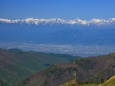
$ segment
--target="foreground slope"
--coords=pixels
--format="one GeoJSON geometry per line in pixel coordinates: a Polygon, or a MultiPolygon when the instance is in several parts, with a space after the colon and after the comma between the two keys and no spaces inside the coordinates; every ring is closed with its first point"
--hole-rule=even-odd
{"type": "Polygon", "coordinates": [[[48,54],[42,53],[32,52],[28,52],[22,51],[18,49],[12,49],[6,50],[0,49],[0,78],[6,81],[11,84],[12,83],[13,83],[22,78],[24,78],[34,73],[43,69],[44,68],[53,64],[66,62],[71,60],[77,58],[77,57],[67,55],[55,54],[48,54]]]}
{"type": "Polygon", "coordinates": [[[112,77],[104,83],[98,86],[115,86],[115,76],[112,77]]]}
{"type": "Polygon", "coordinates": [[[115,86],[115,75],[113,76],[109,79],[103,83],[98,85],[98,84],[89,83],[80,85],[78,84],[77,83],[76,79],[72,80],[69,81],[61,85],[58,86],[115,86]]]}
{"type": "Polygon", "coordinates": [[[71,62],[62,64],[59,64],[53,65],[35,74],[34,74],[31,76],[17,83],[15,86],[21,86],[19,85],[24,86],[58,86],[62,84],[71,80],[76,80],[77,84],[82,85],[82,84],[93,83],[94,85],[95,86],[95,84],[99,84],[102,83],[114,75],[115,75],[115,53],[112,53],[107,55],[94,57],[84,58],[80,58],[71,62]]]}
{"type": "Polygon", "coordinates": [[[79,84],[76,80],[77,79],[72,79],[74,80],[71,80],[61,85],[58,86],[98,86],[98,84],[90,83],[79,84]]]}

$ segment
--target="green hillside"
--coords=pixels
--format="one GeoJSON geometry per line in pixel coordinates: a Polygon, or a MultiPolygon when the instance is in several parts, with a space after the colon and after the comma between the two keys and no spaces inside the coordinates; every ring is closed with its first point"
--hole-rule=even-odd
{"type": "Polygon", "coordinates": [[[9,86],[8,83],[1,79],[0,80],[0,86],[9,86]]]}
{"type": "Polygon", "coordinates": [[[115,76],[112,77],[104,83],[98,86],[115,86],[115,76]]]}
{"type": "Polygon", "coordinates": [[[115,53],[111,53],[111,54],[100,56],[85,58],[79,58],[70,62],[61,64],[56,64],[49,67],[37,73],[32,75],[21,81],[15,84],[14,86],[57,86],[62,85],[67,86],[65,85],[69,86],[69,84],[72,86],[75,84],[76,84],[75,86],[97,86],[98,85],[105,82],[107,80],[114,75],[115,75],[115,70],[114,72],[115,66],[115,53]],[[76,80],[76,82],[74,81],[71,80],[76,80]],[[70,81],[67,84],[66,82],[70,81]],[[72,85],[70,84],[74,84],[73,85],[72,85]]]}
{"type": "Polygon", "coordinates": [[[57,54],[49,54],[34,52],[30,52],[32,51],[28,52],[22,51],[18,49],[14,49],[6,50],[0,49],[0,78],[5,80],[9,83],[11,84],[15,82],[20,79],[24,78],[41,70],[44,68],[53,64],[62,63],[70,61],[71,58],[71,60],[77,58],[77,55],[76,57],[74,56],[65,55],[57,54]]]}

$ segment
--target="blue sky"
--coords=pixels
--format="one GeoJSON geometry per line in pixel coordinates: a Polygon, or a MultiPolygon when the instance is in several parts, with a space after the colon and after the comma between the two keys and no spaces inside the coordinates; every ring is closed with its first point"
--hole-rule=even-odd
{"type": "Polygon", "coordinates": [[[0,0],[0,18],[17,19],[30,18],[28,17],[37,18],[58,18],[69,19],[73,19],[77,18],[91,20],[89,19],[96,18],[100,18],[107,19],[115,17],[115,0],[0,0]]]}

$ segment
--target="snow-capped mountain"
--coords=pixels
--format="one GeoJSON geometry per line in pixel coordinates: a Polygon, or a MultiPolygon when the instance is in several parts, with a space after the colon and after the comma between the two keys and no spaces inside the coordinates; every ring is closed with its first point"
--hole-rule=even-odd
{"type": "Polygon", "coordinates": [[[35,18],[19,19],[13,20],[0,18],[0,41],[5,42],[3,41],[10,42],[31,42],[43,44],[75,44],[92,45],[115,45],[115,18],[107,19],[109,20],[101,19],[95,19],[95,18],[88,21],[89,20],[82,20],[78,18],[76,19],[70,20],[66,20],[58,18],[46,19],[33,19],[35,18]]]}
{"type": "Polygon", "coordinates": [[[78,24],[83,25],[93,25],[91,24],[96,25],[109,25],[115,23],[115,18],[107,19],[109,20],[101,19],[95,19],[95,18],[88,21],[89,20],[82,20],[78,18],[71,20],[66,20],[58,18],[44,19],[36,19],[32,18],[20,19],[12,20],[8,19],[0,18],[0,22],[9,23],[20,23],[33,24],[37,25],[41,24],[45,25],[43,24],[67,24],[74,25],[78,24]]]}

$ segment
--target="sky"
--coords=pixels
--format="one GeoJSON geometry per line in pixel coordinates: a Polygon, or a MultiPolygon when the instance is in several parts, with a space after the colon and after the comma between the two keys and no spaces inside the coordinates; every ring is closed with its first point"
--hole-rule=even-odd
{"type": "Polygon", "coordinates": [[[33,18],[56,18],[69,19],[73,19],[77,18],[89,20],[95,18],[104,19],[115,18],[115,0],[0,0],[0,18],[16,19],[33,18]]]}

